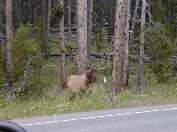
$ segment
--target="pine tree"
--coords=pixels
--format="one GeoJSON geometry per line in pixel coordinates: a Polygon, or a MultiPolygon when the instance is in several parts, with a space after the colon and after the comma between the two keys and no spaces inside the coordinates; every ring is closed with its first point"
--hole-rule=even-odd
{"type": "Polygon", "coordinates": [[[116,93],[120,93],[121,89],[123,88],[124,80],[125,77],[124,77],[126,73],[124,72],[125,64],[125,53],[126,35],[125,31],[126,15],[126,1],[124,0],[117,0],[116,12],[115,23],[115,40],[114,51],[113,68],[113,85],[115,92],[116,93]]]}
{"type": "Polygon", "coordinates": [[[76,58],[78,68],[77,69],[78,74],[86,73],[86,71],[88,67],[88,60],[87,56],[88,58],[87,43],[87,18],[88,14],[87,9],[87,0],[77,0],[77,47],[78,45],[77,49],[77,53],[76,58]]]}

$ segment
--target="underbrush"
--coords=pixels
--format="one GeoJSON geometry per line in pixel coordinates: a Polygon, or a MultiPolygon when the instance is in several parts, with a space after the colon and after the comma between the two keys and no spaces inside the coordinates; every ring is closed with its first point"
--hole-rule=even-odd
{"type": "Polygon", "coordinates": [[[91,88],[93,88],[93,89],[91,94],[87,94],[83,97],[76,97],[74,101],[73,102],[69,101],[69,97],[63,94],[62,94],[58,96],[50,96],[34,98],[18,98],[14,101],[12,102],[8,102],[4,101],[1,97],[0,102],[0,119],[6,119],[25,118],[29,117],[38,116],[52,115],[64,113],[79,112],[95,110],[103,109],[118,108],[123,108],[140,106],[149,105],[172,104],[177,103],[177,83],[173,82],[169,84],[157,84],[154,82],[144,89],[141,95],[137,95],[134,89],[129,90],[127,89],[123,90],[121,94],[118,96],[113,96],[111,87],[109,83],[102,84],[97,84],[91,88]]]}

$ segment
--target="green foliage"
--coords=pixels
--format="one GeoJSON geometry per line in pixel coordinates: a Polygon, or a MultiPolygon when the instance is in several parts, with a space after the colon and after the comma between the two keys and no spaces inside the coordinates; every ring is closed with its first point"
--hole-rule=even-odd
{"type": "Polygon", "coordinates": [[[175,36],[173,37],[176,37],[177,29],[177,25],[176,21],[177,15],[177,1],[175,0],[170,0],[172,1],[168,1],[167,5],[168,4],[171,2],[171,6],[169,11],[172,13],[169,14],[168,12],[168,25],[171,29],[171,34],[175,36]]]}
{"type": "Polygon", "coordinates": [[[102,38],[106,38],[106,34],[107,36],[106,32],[107,33],[103,28],[98,30],[94,33],[95,38],[94,36],[93,42],[94,46],[93,44],[93,49],[97,52],[105,52],[109,50],[111,50],[111,48],[109,48],[107,44],[107,40],[102,38]]]}
{"type": "Polygon", "coordinates": [[[0,45],[0,88],[1,88],[5,81],[5,77],[6,65],[5,55],[6,56],[5,50],[6,52],[5,48],[6,50],[5,45],[1,44],[3,45],[0,45]]]}
{"type": "Polygon", "coordinates": [[[30,57],[34,56],[38,53],[39,49],[39,47],[36,40],[35,39],[31,37],[30,30],[31,29],[27,26],[23,25],[21,25],[17,31],[14,37],[12,38],[11,43],[13,43],[15,46],[15,80],[16,80],[23,74],[24,68],[29,58],[30,57]]]}
{"type": "Polygon", "coordinates": [[[147,53],[150,58],[150,62],[149,66],[155,74],[159,82],[166,82],[170,79],[170,75],[172,67],[171,62],[171,58],[174,54],[176,50],[176,46],[175,43],[171,37],[167,28],[164,27],[164,25],[158,24],[152,24],[147,30],[148,32],[146,40],[147,48],[147,53]]]}
{"type": "MultiPolygon", "coordinates": [[[[104,22],[106,22],[104,16],[105,18],[105,12],[103,8],[102,9],[101,5],[99,6],[94,6],[93,10],[94,10],[93,16],[94,18],[95,27],[93,28],[94,30],[94,40],[93,38],[94,44],[94,48],[96,51],[97,52],[105,51],[107,48],[107,41],[108,40],[102,39],[107,37],[107,31],[104,26],[105,26],[106,23],[104,22]]],[[[100,1],[97,2],[100,3],[100,1]]]]}
{"type": "Polygon", "coordinates": [[[52,14],[56,17],[57,17],[61,18],[64,14],[64,9],[62,5],[60,4],[55,4],[53,8],[52,9],[52,14]]]}
{"type": "Polygon", "coordinates": [[[154,8],[155,6],[154,11],[153,20],[156,22],[162,22],[163,23],[164,22],[165,14],[165,5],[164,0],[154,0],[154,5],[155,3],[154,8]]]}
{"type": "Polygon", "coordinates": [[[105,13],[104,9],[100,6],[94,6],[94,7],[93,11],[94,9],[94,14],[93,14],[95,22],[96,22],[97,29],[95,30],[99,30],[104,26],[105,22],[104,24],[105,20],[104,22],[105,13]]]}
{"type": "Polygon", "coordinates": [[[37,21],[37,25],[36,40],[39,45],[40,51],[40,52],[44,57],[48,57],[49,51],[50,53],[50,48],[47,41],[46,36],[46,32],[45,28],[46,28],[42,19],[42,17],[38,17],[37,21]]]}
{"type": "Polygon", "coordinates": [[[3,66],[4,62],[3,59],[4,59],[2,51],[3,51],[1,47],[0,48],[0,87],[1,87],[4,81],[4,77],[3,79],[4,75],[4,69],[3,71],[4,68],[4,64],[3,66]]]}
{"type": "Polygon", "coordinates": [[[19,97],[24,99],[29,98],[37,98],[43,96],[43,91],[42,91],[45,87],[46,83],[41,79],[41,68],[43,63],[44,65],[44,60],[39,56],[35,56],[32,61],[30,67],[30,73],[26,87],[23,88],[19,86],[18,93],[18,95],[19,97]]]}

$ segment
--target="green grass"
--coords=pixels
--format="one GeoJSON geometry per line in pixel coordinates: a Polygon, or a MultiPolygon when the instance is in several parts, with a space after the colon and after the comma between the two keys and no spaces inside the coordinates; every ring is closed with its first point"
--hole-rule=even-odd
{"type": "MultiPolygon", "coordinates": [[[[123,90],[119,96],[112,96],[111,94],[113,90],[110,83],[111,81],[111,70],[105,70],[96,72],[97,83],[93,87],[93,92],[81,98],[77,97],[74,102],[70,102],[68,96],[64,94],[57,95],[55,91],[59,89],[60,80],[59,73],[60,72],[58,64],[59,62],[58,58],[50,58],[45,64],[41,69],[40,74],[40,78],[43,84],[42,86],[42,90],[44,94],[37,93],[37,96],[42,96],[37,98],[30,95],[24,97],[20,97],[15,100],[11,102],[7,102],[0,96],[0,119],[7,119],[24,118],[36,116],[42,116],[59,114],[66,113],[87,111],[103,109],[108,109],[113,108],[113,103],[116,108],[123,108],[148,105],[168,104],[177,103],[177,82],[173,82],[166,84],[158,84],[156,80],[149,71],[144,75],[142,79],[143,91],[141,95],[137,95],[135,91],[135,85],[136,83],[134,74],[131,74],[130,79],[130,84],[131,90],[126,90],[128,89],[123,90]],[[105,75],[107,79],[107,83],[102,82],[105,75]],[[145,80],[148,80],[147,85],[144,84],[145,80]]],[[[74,66],[73,62],[67,60],[67,74],[69,75],[74,73],[75,69],[72,69],[72,66],[74,66]]],[[[29,87],[30,90],[34,95],[38,89],[34,87],[29,87]]],[[[98,61],[92,61],[92,67],[98,67],[99,63],[98,61]]],[[[101,65],[105,65],[109,62],[104,61],[105,62],[101,65]]]]}
{"type": "Polygon", "coordinates": [[[94,86],[93,87],[93,92],[81,98],[77,96],[74,102],[70,102],[68,98],[69,97],[64,94],[60,95],[61,96],[51,97],[52,96],[46,97],[32,98],[28,99],[24,98],[19,98],[12,102],[8,102],[4,101],[1,97],[0,102],[0,119],[7,119],[24,118],[36,116],[42,116],[60,114],[65,113],[78,112],[95,110],[112,108],[112,103],[114,104],[116,108],[123,108],[139,106],[149,105],[170,104],[177,103],[177,85],[176,83],[172,83],[167,85],[158,85],[154,83],[153,83],[146,89],[144,89],[142,94],[138,96],[134,90],[135,89],[129,90],[125,90],[118,96],[114,96],[114,97],[110,95],[111,88],[110,88],[109,84],[103,84],[105,85],[98,84],[94,86]],[[113,101],[110,100],[112,99],[113,101]]]}

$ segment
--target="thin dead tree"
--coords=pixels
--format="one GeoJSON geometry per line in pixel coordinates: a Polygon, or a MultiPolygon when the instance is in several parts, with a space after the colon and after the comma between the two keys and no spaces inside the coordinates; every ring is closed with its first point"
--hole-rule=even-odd
{"type": "Polygon", "coordinates": [[[140,43],[140,47],[139,62],[137,68],[137,74],[136,81],[137,85],[136,83],[137,92],[140,93],[141,93],[142,89],[142,85],[141,83],[143,70],[144,60],[144,52],[145,36],[145,30],[144,32],[145,28],[146,20],[146,15],[145,17],[146,13],[146,9],[147,3],[146,5],[146,0],[142,0],[142,4],[141,17],[141,32],[140,43]]]}
{"type": "Polygon", "coordinates": [[[166,15],[166,22],[171,23],[172,17],[172,2],[173,4],[172,0],[169,0],[165,3],[167,4],[166,15]]]}
{"type": "Polygon", "coordinates": [[[115,40],[113,64],[113,86],[115,93],[120,93],[121,89],[123,88],[124,78],[124,77],[126,73],[124,73],[125,63],[125,52],[126,38],[125,27],[126,29],[125,23],[126,25],[126,1],[124,0],[116,0],[116,9],[115,26],[115,40]]]}
{"type": "Polygon", "coordinates": [[[148,16],[148,22],[149,24],[152,20],[152,8],[151,10],[152,4],[152,0],[148,0],[147,5],[147,11],[146,12],[148,16]]]}
{"type": "Polygon", "coordinates": [[[71,16],[72,10],[72,0],[68,0],[67,3],[68,4],[67,7],[67,14],[68,28],[68,43],[70,46],[71,42],[71,34],[72,36],[71,27],[71,20],[72,14],[71,16]]]}
{"type": "Polygon", "coordinates": [[[130,26],[131,12],[130,7],[131,3],[130,3],[131,1],[130,0],[126,0],[126,30],[125,28],[126,32],[126,39],[125,52],[126,56],[125,54],[125,66],[124,70],[125,70],[124,72],[126,73],[124,77],[124,86],[129,87],[129,81],[128,83],[129,79],[129,69],[130,71],[129,66],[129,56],[130,52],[129,54],[130,50],[130,44],[129,46],[130,35],[130,26]]]}
{"type": "Polygon", "coordinates": [[[135,22],[137,21],[138,13],[139,6],[140,2],[140,0],[136,0],[135,8],[132,18],[132,24],[131,28],[130,32],[131,30],[130,34],[129,45],[132,45],[134,34],[135,22]]]}
{"type": "Polygon", "coordinates": [[[87,0],[87,2],[88,8],[87,6],[88,10],[88,23],[87,38],[87,46],[88,56],[88,60],[89,62],[88,63],[90,64],[90,50],[92,38],[92,19],[93,15],[92,17],[93,7],[93,0],[87,0]]]}
{"type": "Polygon", "coordinates": [[[6,61],[7,65],[6,63],[7,69],[6,67],[7,71],[7,84],[6,88],[10,93],[10,95],[9,97],[12,98],[10,97],[13,93],[12,93],[14,89],[13,87],[14,75],[14,58],[15,60],[14,55],[14,44],[10,41],[13,36],[13,30],[12,15],[12,0],[6,0],[6,37],[7,41],[6,48],[6,61]]]}
{"type": "Polygon", "coordinates": [[[87,51],[88,53],[87,46],[87,19],[88,17],[87,13],[88,15],[87,8],[87,0],[77,0],[77,52],[76,56],[77,68],[77,73],[80,74],[86,73],[88,66],[88,58],[87,58],[88,56],[87,51]]]}
{"type": "MultiPolygon", "coordinates": [[[[2,37],[3,35],[2,35],[3,33],[2,34],[3,30],[2,30],[3,29],[3,1],[0,1],[0,48],[3,42],[2,40],[3,40],[3,37],[2,37]]],[[[0,52],[2,52],[0,51],[0,52]]],[[[1,49],[0,49],[1,50],[1,49]]]]}
{"type": "MultiPolygon", "coordinates": [[[[64,31],[64,15],[62,15],[62,18],[61,16],[59,24],[60,28],[60,32],[59,36],[60,40],[59,45],[60,43],[60,55],[61,53],[60,62],[60,71],[61,85],[61,86],[63,90],[66,86],[65,87],[66,81],[66,76],[65,61],[65,46],[64,31]]],[[[64,6],[64,0],[60,0],[60,4],[63,8],[64,6]]]]}
{"type": "Polygon", "coordinates": [[[48,31],[48,23],[47,25],[48,21],[47,19],[48,19],[47,15],[48,16],[47,6],[48,4],[47,0],[42,0],[41,3],[42,1],[41,5],[42,3],[42,21],[41,19],[42,23],[42,26],[43,30],[42,31],[43,35],[43,39],[41,40],[43,40],[41,46],[41,51],[44,57],[47,58],[49,53],[47,52],[49,51],[48,47],[49,49],[48,45],[49,35],[47,29],[48,31]]]}
{"type": "MultiPolygon", "coordinates": [[[[48,0],[47,11],[47,33],[49,37],[50,30],[50,24],[52,12],[51,11],[51,6],[52,2],[51,4],[52,0],[48,0]]],[[[47,42],[49,42],[49,38],[48,36],[47,38],[47,42]]]]}
{"type": "Polygon", "coordinates": [[[35,1],[33,1],[32,4],[33,13],[32,18],[33,16],[32,20],[33,18],[33,26],[34,34],[36,37],[37,25],[37,2],[35,1]]]}

